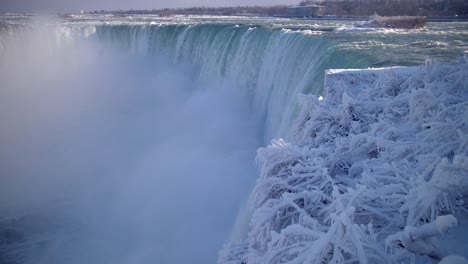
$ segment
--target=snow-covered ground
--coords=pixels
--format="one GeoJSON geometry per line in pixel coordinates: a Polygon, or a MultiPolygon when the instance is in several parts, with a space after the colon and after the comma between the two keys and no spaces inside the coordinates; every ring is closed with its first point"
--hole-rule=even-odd
{"type": "Polygon", "coordinates": [[[220,255],[220,263],[426,263],[437,262],[447,255],[468,255],[467,221],[468,175],[468,65],[466,58],[453,64],[431,63],[418,67],[357,70],[331,70],[326,72],[324,99],[309,95],[301,95],[300,99],[302,107],[288,141],[281,139],[273,140],[269,146],[258,150],[257,158],[260,169],[260,175],[250,202],[251,210],[249,231],[246,239],[229,243],[220,255]]]}

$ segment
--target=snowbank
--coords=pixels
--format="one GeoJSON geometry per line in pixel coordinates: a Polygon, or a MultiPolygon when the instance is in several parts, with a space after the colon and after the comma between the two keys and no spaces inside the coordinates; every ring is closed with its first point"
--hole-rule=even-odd
{"type": "MultiPolygon", "coordinates": [[[[289,140],[276,139],[267,147],[258,150],[257,160],[260,168],[260,175],[255,188],[248,240],[228,245],[220,254],[219,263],[342,263],[346,260],[355,263],[411,263],[415,261],[430,261],[425,251],[415,251],[413,247],[400,243],[397,234],[403,230],[424,230],[437,237],[457,223],[456,219],[466,219],[468,206],[464,202],[468,197],[468,62],[462,61],[452,64],[428,63],[422,67],[357,70],[331,70],[326,72],[324,101],[310,95],[300,95],[302,108],[296,120],[289,140]],[[443,220],[442,233],[430,233],[431,222],[443,220]]],[[[436,262],[446,255],[442,247],[431,239],[438,253],[432,257],[436,262]]],[[[466,223],[460,220],[459,224],[466,227],[466,223]]]]}

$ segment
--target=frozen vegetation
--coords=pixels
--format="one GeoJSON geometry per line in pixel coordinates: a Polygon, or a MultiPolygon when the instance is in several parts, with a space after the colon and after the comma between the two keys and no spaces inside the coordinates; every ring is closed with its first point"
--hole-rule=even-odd
{"type": "Polygon", "coordinates": [[[444,259],[441,263],[467,263],[463,256],[447,256],[466,252],[452,252],[449,247],[466,241],[443,240],[445,234],[455,227],[465,233],[468,227],[467,218],[468,176],[468,65],[466,58],[456,64],[428,63],[422,67],[357,70],[331,70],[326,72],[325,93],[323,101],[311,95],[300,95],[301,109],[293,127],[289,140],[276,139],[268,146],[258,150],[257,160],[261,172],[250,202],[250,224],[247,238],[241,241],[231,241],[220,254],[219,263],[436,263],[444,259]]]}

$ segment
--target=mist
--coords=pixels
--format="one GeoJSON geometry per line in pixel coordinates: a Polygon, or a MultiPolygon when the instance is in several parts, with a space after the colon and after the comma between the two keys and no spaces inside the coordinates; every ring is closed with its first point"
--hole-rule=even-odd
{"type": "Polygon", "coordinates": [[[255,181],[256,171],[253,162],[256,148],[262,143],[257,137],[259,131],[244,94],[227,80],[198,81],[198,65],[175,64],[163,57],[134,54],[85,38],[77,38],[70,32],[64,35],[60,28],[38,26],[37,28],[2,36],[0,52],[0,123],[2,128],[0,136],[0,230],[9,234],[8,245],[0,249],[0,262],[16,261],[26,263],[216,263],[218,251],[229,237],[237,214],[255,181]]]}

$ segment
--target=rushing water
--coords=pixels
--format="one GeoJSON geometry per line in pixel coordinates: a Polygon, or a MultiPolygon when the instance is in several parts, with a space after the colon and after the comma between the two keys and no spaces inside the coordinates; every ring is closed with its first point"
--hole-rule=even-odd
{"type": "Polygon", "coordinates": [[[0,120],[2,127],[0,143],[0,263],[215,263],[218,251],[231,234],[236,216],[255,182],[256,172],[253,162],[256,149],[275,137],[288,137],[288,129],[297,111],[296,99],[299,93],[322,94],[324,69],[421,64],[427,59],[450,61],[462,56],[468,48],[468,23],[429,23],[426,28],[411,31],[361,28],[359,22],[294,20],[265,18],[215,17],[93,16],[89,15],[52,18],[9,14],[0,16],[0,120]]]}

